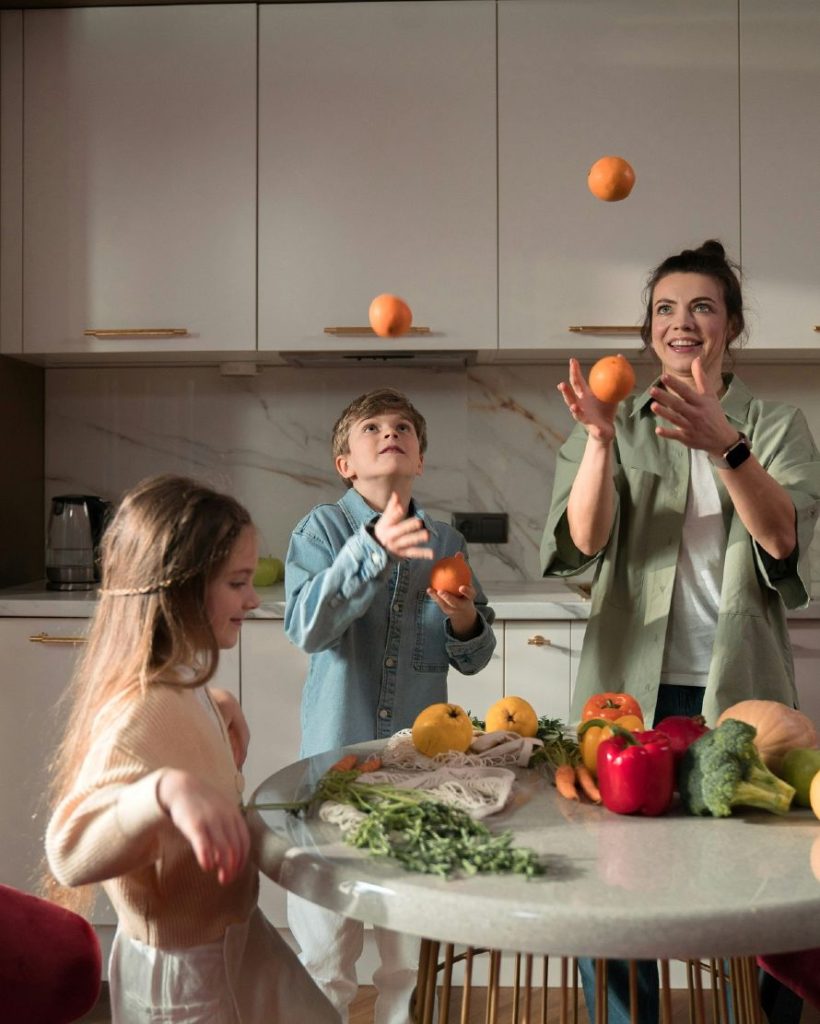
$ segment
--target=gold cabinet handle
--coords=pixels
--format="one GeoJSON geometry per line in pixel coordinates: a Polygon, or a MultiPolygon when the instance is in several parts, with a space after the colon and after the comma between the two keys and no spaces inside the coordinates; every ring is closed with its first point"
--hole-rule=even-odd
{"type": "MultiPolygon", "coordinates": [[[[372,328],[368,326],[338,326],[334,327],[324,327],[324,333],[341,337],[362,336],[376,336],[372,328]]],[[[422,326],[412,326],[403,334],[416,335],[431,335],[431,328],[422,326]]]]}
{"type": "Polygon", "coordinates": [[[539,634],[528,637],[527,645],[540,646],[551,646],[552,642],[549,638],[546,638],[539,634]]]}
{"type": "Polygon", "coordinates": [[[815,325],[813,329],[814,329],[815,332],[820,332],[820,325],[815,325]]]}
{"type": "Polygon", "coordinates": [[[86,329],[83,335],[101,338],[161,338],[189,336],[188,328],[120,328],[118,329],[86,329]]]}
{"type": "Polygon", "coordinates": [[[37,643],[55,645],[74,645],[87,643],[87,638],[82,636],[69,636],[61,637],[51,636],[45,633],[40,633],[28,637],[29,641],[33,643],[37,643]]]}
{"type": "Polygon", "coordinates": [[[571,333],[588,334],[619,335],[640,335],[641,328],[638,326],[610,325],[572,325],[567,328],[571,333]]]}

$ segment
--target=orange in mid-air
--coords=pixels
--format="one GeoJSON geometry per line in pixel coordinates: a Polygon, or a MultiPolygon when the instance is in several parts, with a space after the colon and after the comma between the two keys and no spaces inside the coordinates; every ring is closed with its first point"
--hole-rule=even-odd
{"type": "Polygon", "coordinates": [[[594,364],[589,373],[588,380],[590,389],[597,399],[606,403],[615,403],[623,399],[631,392],[635,385],[635,374],[628,360],[621,354],[601,358],[594,364]]]}
{"type": "Polygon", "coordinates": [[[472,582],[472,573],[464,557],[450,556],[439,560],[432,566],[429,585],[434,590],[458,594],[460,586],[470,586],[472,582]]]}
{"type": "Polygon", "coordinates": [[[410,328],[412,321],[412,314],[410,308],[406,302],[397,296],[387,293],[382,293],[372,300],[369,309],[369,318],[370,324],[375,334],[381,337],[398,337],[406,333],[410,328]]]}
{"type": "Polygon", "coordinates": [[[634,170],[628,161],[618,156],[604,156],[595,162],[589,170],[587,181],[589,189],[596,198],[609,202],[619,201],[628,197],[634,186],[636,179],[634,170]]]}

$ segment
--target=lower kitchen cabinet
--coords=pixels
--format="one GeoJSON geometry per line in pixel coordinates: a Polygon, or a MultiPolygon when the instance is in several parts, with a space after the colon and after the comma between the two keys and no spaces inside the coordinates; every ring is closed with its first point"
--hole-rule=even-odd
{"type": "MultiPolygon", "coordinates": [[[[88,625],[88,618],[49,618],[3,617],[0,621],[0,649],[3,653],[6,708],[0,716],[0,776],[5,781],[0,790],[0,882],[31,893],[36,890],[44,856],[44,836],[48,818],[47,798],[48,768],[66,721],[68,706],[62,702],[75,664],[84,644],[88,625]]],[[[239,650],[225,652],[213,683],[239,695],[239,650]]],[[[101,893],[90,918],[95,926],[114,925],[116,918],[108,901],[101,893]]]]}
{"type": "Polygon", "coordinates": [[[523,697],[533,706],[539,716],[569,721],[571,666],[571,624],[570,620],[554,621],[523,620],[504,622],[504,694],[523,697]]]}

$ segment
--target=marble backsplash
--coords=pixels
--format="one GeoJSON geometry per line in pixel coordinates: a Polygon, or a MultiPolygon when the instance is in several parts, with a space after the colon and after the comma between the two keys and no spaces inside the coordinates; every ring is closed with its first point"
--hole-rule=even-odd
{"type": "MultiPolygon", "coordinates": [[[[264,552],[284,557],[292,527],[315,503],[336,501],[344,489],[331,461],[329,438],[333,424],[346,403],[368,389],[389,384],[403,389],[427,420],[429,440],[424,472],[414,492],[425,510],[448,521],[455,511],[508,512],[509,542],[501,545],[470,545],[472,563],[482,582],[534,580],[540,576],[538,549],[551,491],[556,454],[572,424],[556,386],[566,368],[554,365],[488,365],[456,370],[381,368],[340,370],[266,367],[255,377],[223,377],[214,367],[51,369],[46,372],[45,499],[61,493],[94,493],[112,501],[136,481],[158,472],[192,475],[233,494],[247,506],[260,530],[264,552]]],[[[806,414],[815,437],[820,442],[820,391],[804,366],[741,365],[742,377],[757,395],[799,404],[806,414]]],[[[820,530],[812,550],[814,591],[820,595],[820,530]]],[[[651,371],[645,366],[638,384],[644,385],[651,371]]]]}

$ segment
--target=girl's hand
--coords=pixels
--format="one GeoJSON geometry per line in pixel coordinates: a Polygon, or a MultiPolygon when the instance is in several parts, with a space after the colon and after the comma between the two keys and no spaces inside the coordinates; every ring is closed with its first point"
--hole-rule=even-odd
{"type": "MultiPolygon", "coordinates": [[[[454,635],[461,640],[466,640],[478,634],[480,630],[480,620],[474,602],[476,595],[476,589],[471,585],[461,585],[457,594],[443,590],[438,590],[428,587],[426,593],[438,606],[445,616],[449,618],[454,635]]],[[[456,557],[464,557],[463,552],[457,552],[456,557]]]]}
{"type": "Polygon", "coordinates": [[[577,359],[572,358],[569,362],[569,383],[563,381],[557,385],[570,413],[576,421],[583,424],[589,434],[594,440],[607,443],[612,441],[615,435],[614,421],[618,403],[603,403],[593,395],[581,370],[577,359]]]}
{"type": "Polygon", "coordinates": [[[652,388],[652,411],[670,424],[670,426],[657,426],[655,432],[659,436],[678,441],[690,448],[705,450],[712,455],[719,456],[737,439],[738,431],[730,425],[720,404],[718,395],[703,371],[700,356],[692,362],[692,374],[695,384],[695,389],[680,380],[665,374],[661,378],[664,388],[652,388]]]}
{"type": "Polygon", "coordinates": [[[397,494],[393,492],[382,514],[376,524],[374,531],[375,539],[391,554],[397,558],[412,558],[433,559],[433,552],[431,548],[423,546],[429,539],[429,535],[421,520],[414,516],[408,517],[397,494]]]}
{"type": "Polygon", "coordinates": [[[207,782],[188,772],[169,768],[161,775],[157,788],[157,798],[161,807],[192,847],[197,861],[203,871],[215,871],[220,885],[227,885],[236,878],[245,865],[250,849],[250,838],[247,826],[238,804],[228,799],[207,782]]]}
{"type": "Polygon", "coordinates": [[[216,705],[224,721],[230,742],[235,764],[241,770],[246,758],[250,739],[250,732],[248,724],[239,702],[233,694],[224,689],[208,686],[208,690],[216,705]]]}

